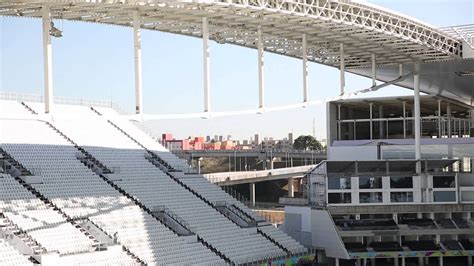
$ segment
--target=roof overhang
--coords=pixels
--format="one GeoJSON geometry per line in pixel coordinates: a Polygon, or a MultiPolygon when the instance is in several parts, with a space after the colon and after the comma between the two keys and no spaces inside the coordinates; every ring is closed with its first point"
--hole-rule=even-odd
{"type": "Polygon", "coordinates": [[[258,25],[262,26],[265,50],[271,52],[293,57],[302,58],[302,35],[307,34],[308,60],[332,66],[338,66],[340,56],[339,47],[342,42],[344,46],[346,68],[356,68],[371,65],[372,53],[376,56],[378,65],[407,64],[417,61],[427,62],[460,58],[461,44],[459,40],[446,33],[427,24],[374,5],[345,0],[335,1],[320,0],[316,1],[261,0],[177,0],[150,0],[146,1],[130,0],[31,0],[7,0],[0,3],[0,16],[41,17],[41,8],[45,5],[49,5],[53,19],[60,19],[126,26],[131,26],[136,11],[142,19],[141,28],[198,37],[202,37],[202,18],[207,17],[209,22],[210,38],[220,43],[228,43],[256,49],[257,31],[258,25]]]}

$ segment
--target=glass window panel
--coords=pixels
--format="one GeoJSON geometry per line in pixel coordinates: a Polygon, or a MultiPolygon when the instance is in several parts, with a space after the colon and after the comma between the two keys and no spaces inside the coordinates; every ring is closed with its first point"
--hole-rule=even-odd
{"type": "Polygon", "coordinates": [[[380,203],[383,201],[382,198],[382,192],[362,192],[360,193],[359,194],[359,203],[380,203]]]}
{"type": "Polygon", "coordinates": [[[454,191],[437,191],[433,192],[434,201],[437,202],[453,202],[456,200],[455,193],[454,191]]]}
{"type": "Polygon", "coordinates": [[[359,188],[362,189],[377,189],[382,188],[382,177],[376,177],[363,176],[359,177],[359,188]]]}
{"type": "Polygon", "coordinates": [[[393,188],[413,188],[413,179],[411,176],[407,177],[392,177],[394,176],[390,177],[390,187],[393,188]]]}
{"type": "Polygon", "coordinates": [[[335,177],[328,177],[328,189],[351,189],[351,181],[350,177],[339,177],[341,178],[335,177]]]}
{"type": "Polygon", "coordinates": [[[454,188],[455,186],[455,177],[453,176],[433,176],[433,187],[436,188],[454,188]]]}
{"type": "Polygon", "coordinates": [[[351,203],[351,193],[328,193],[328,202],[329,204],[346,203],[351,203]]]}
{"type": "Polygon", "coordinates": [[[413,193],[411,192],[390,192],[391,202],[413,202],[413,193]]]}

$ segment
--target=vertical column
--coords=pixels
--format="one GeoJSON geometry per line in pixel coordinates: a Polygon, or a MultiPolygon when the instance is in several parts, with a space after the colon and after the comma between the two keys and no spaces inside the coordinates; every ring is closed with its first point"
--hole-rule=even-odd
{"type": "Polygon", "coordinates": [[[384,139],[385,137],[384,138],[385,131],[384,127],[385,123],[382,119],[384,116],[383,107],[381,103],[380,102],[379,109],[379,116],[378,116],[380,120],[379,121],[379,139],[384,139]]]}
{"type": "Polygon", "coordinates": [[[264,81],[264,51],[263,42],[262,29],[261,25],[259,25],[257,30],[258,62],[258,70],[259,92],[259,108],[261,112],[263,112],[265,103],[264,100],[265,93],[264,88],[265,90],[264,81]]]}
{"type": "Polygon", "coordinates": [[[414,106],[415,140],[415,158],[417,161],[416,168],[417,174],[421,174],[421,126],[420,103],[420,63],[415,61],[414,68],[414,106]]]}
{"type": "Polygon", "coordinates": [[[208,113],[211,111],[210,94],[210,84],[209,61],[209,32],[208,21],[207,17],[203,17],[202,20],[202,28],[203,50],[203,76],[204,98],[204,112],[208,113]]]}
{"type": "Polygon", "coordinates": [[[288,197],[294,197],[294,179],[295,178],[292,177],[288,178],[288,197]]]}
{"type": "Polygon", "coordinates": [[[45,113],[51,113],[53,110],[53,106],[54,102],[53,97],[53,89],[52,66],[52,48],[51,37],[49,33],[51,25],[50,6],[42,6],[42,18],[43,40],[43,49],[44,71],[44,95],[45,109],[45,113]]]}
{"type": "Polygon", "coordinates": [[[376,58],[375,54],[372,53],[371,57],[372,65],[372,86],[375,87],[376,85],[376,58]]]}
{"type": "Polygon", "coordinates": [[[337,132],[338,130],[338,140],[341,140],[341,104],[338,104],[338,120],[337,122],[338,128],[337,132]]]}
{"type": "Polygon", "coordinates": [[[469,127],[468,132],[469,136],[472,136],[471,129],[474,128],[474,107],[473,102],[471,99],[471,105],[473,105],[471,108],[470,112],[469,113],[470,121],[468,125],[469,127]]]}
{"type": "Polygon", "coordinates": [[[342,42],[340,45],[340,95],[343,95],[345,92],[345,62],[344,49],[344,45],[342,42]]]}
{"type": "Polygon", "coordinates": [[[303,34],[302,37],[302,53],[303,73],[303,103],[306,105],[308,101],[308,75],[307,56],[307,39],[306,34],[303,34]]]}
{"type": "Polygon", "coordinates": [[[447,128],[448,138],[451,138],[452,137],[452,133],[451,116],[451,106],[449,102],[447,104],[447,128]]]}
{"type": "Polygon", "coordinates": [[[441,99],[439,99],[437,100],[438,104],[438,138],[441,138],[442,137],[442,133],[441,120],[442,119],[441,112],[441,99]]]}
{"type": "Polygon", "coordinates": [[[403,116],[403,131],[404,139],[406,139],[406,102],[404,101],[402,102],[403,116]]]}
{"type": "Polygon", "coordinates": [[[370,138],[372,141],[373,137],[373,103],[371,103],[373,102],[369,103],[370,111],[369,109],[370,115],[370,138]]]}
{"type": "Polygon", "coordinates": [[[402,77],[403,75],[403,64],[399,64],[399,76],[402,77]]]}
{"type": "Polygon", "coordinates": [[[142,93],[142,74],[141,51],[141,19],[137,10],[134,14],[133,26],[134,34],[134,53],[135,75],[135,94],[136,114],[143,114],[142,93]]]}
{"type": "Polygon", "coordinates": [[[255,183],[251,183],[249,184],[250,186],[250,198],[251,206],[255,206],[255,183]]]}

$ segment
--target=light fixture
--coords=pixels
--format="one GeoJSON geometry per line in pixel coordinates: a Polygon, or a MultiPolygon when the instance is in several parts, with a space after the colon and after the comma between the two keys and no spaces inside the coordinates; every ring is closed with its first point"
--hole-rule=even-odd
{"type": "Polygon", "coordinates": [[[58,38],[62,37],[63,35],[62,36],[62,31],[57,28],[54,26],[54,22],[51,22],[50,27],[49,33],[51,37],[52,36],[58,38]]]}

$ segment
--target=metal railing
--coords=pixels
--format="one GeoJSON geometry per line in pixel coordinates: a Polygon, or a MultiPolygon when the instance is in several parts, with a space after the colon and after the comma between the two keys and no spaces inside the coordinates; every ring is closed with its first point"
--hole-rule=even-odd
{"type": "MultiPolygon", "coordinates": [[[[65,104],[72,105],[87,106],[106,107],[111,108],[117,112],[121,114],[127,114],[123,109],[111,100],[96,100],[73,97],[59,96],[54,96],[54,102],[57,104],[65,104]]],[[[37,94],[24,93],[10,92],[0,91],[0,100],[6,100],[24,102],[35,102],[40,103],[45,101],[43,95],[37,94]]]]}

